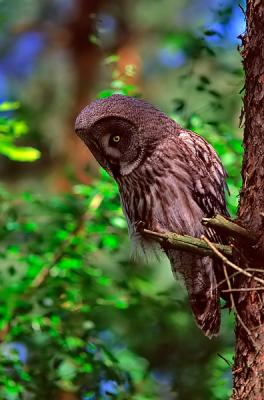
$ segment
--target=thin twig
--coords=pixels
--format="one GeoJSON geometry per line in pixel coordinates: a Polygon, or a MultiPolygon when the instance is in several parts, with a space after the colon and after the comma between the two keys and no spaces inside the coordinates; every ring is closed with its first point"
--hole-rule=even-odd
{"type": "MultiPolygon", "coordinates": [[[[231,283],[227,272],[226,265],[227,264],[234,268],[235,265],[235,269],[239,269],[240,271],[240,267],[237,266],[224,257],[215,247],[207,238],[203,236],[203,240],[205,240],[207,244],[211,247],[213,251],[215,251],[218,256],[222,259],[223,263],[223,267],[224,273],[228,287],[230,295],[231,304],[231,308],[233,309],[240,324],[246,332],[248,335],[255,349],[259,350],[259,348],[253,337],[252,333],[246,325],[237,310],[232,291],[231,283]]],[[[250,273],[249,276],[253,278],[253,275],[252,277],[250,273]]],[[[242,268],[241,270],[245,272],[242,268]]]]}
{"type": "MultiPolygon", "coordinates": [[[[246,268],[245,271],[249,271],[261,273],[263,274],[264,272],[264,270],[260,269],[252,268],[246,268]]],[[[239,271],[234,272],[233,274],[229,275],[229,279],[231,279],[236,276],[240,274],[241,272],[239,271]]],[[[217,287],[219,287],[223,285],[225,282],[226,284],[226,279],[221,280],[223,281],[218,282],[217,287]]],[[[225,291],[223,290],[222,290],[223,292],[225,291]]]]}
{"type": "Polygon", "coordinates": [[[263,274],[264,273],[264,269],[252,268],[248,268],[245,270],[249,271],[261,273],[263,274]]]}
{"type": "MultiPolygon", "coordinates": [[[[233,295],[230,291],[231,306],[235,313],[239,322],[246,332],[251,340],[252,344],[253,344],[254,348],[258,349],[257,343],[255,341],[251,332],[244,322],[237,310],[233,295]]],[[[227,265],[223,264],[224,273],[227,281],[227,283],[229,290],[232,291],[231,283],[230,282],[227,272],[226,266],[227,265]]]]}
{"type": "Polygon", "coordinates": [[[217,353],[218,356],[225,361],[227,365],[231,368],[232,368],[232,363],[219,353],[217,353]]]}
{"type": "Polygon", "coordinates": [[[232,292],[241,292],[258,291],[264,291],[264,287],[254,287],[252,288],[239,288],[225,289],[221,291],[224,292],[229,293],[232,292]]]}
{"type": "MultiPolygon", "coordinates": [[[[229,276],[229,279],[231,279],[236,276],[240,274],[241,273],[237,271],[235,272],[229,276]]],[[[226,279],[221,280],[223,281],[218,282],[217,287],[223,286],[221,285],[225,283],[226,283],[226,279]]],[[[220,290],[223,291],[225,290],[220,290]]]]}
{"type": "Polygon", "coordinates": [[[264,280],[258,277],[253,276],[251,273],[247,272],[247,270],[240,267],[235,264],[228,259],[225,255],[220,252],[214,244],[215,243],[211,243],[204,235],[200,237],[203,239],[217,256],[227,265],[244,275],[251,278],[260,283],[263,285],[264,285],[264,280]]]}

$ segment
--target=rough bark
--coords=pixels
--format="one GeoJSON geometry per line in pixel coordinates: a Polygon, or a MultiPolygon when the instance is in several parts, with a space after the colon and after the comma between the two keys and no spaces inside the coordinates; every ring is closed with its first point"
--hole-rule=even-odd
{"type": "MultiPolygon", "coordinates": [[[[238,218],[239,222],[248,230],[254,232],[258,237],[257,243],[250,252],[240,247],[237,256],[237,261],[242,267],[263,269],[264,274],[264,166],[264,4],[263,0],[247,0],[247,9],[246,13],[247,27],[246,33],[243,38],[243,47],[242,54],[246,80],[245,85],[244,110],[245,121],[244,142],[245,153],[243,163],[242,172],[243,184],[240,199],[238,218]]],[[[264,291],[240,291],[235,299],[238,313],[249,331],[246,331],[237,317],[236,334],[236,353],[233,374],[234,389],[233,394],[233,400],[251,399],[260,400],[264,399],[264,323],[264,309],[263,305],[264,291]]],[[[235,285],[239,288],[249,288],[258,285],[249,278],[241,275],[235,285]]],[[[263,276],[260,271],[259,276],[263,276]]]]}

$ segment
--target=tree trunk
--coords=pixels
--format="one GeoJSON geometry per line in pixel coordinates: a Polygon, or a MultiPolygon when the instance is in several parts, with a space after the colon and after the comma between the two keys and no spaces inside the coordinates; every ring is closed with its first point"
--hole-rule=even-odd
{"type": "Polygon", "coordinates": [[[58,164],[55,173],[56,173],[55,186],[58,191],[70,191],[71,185],[65,175],[65,158],[74,169],[74,173],[79,181],[85,184],[90,184],[90,180],[85,172],[85,168],[90,160],[90,155],[74,133],[74,125],[75,119],[79,112],[87,103],[98,73],[98,65],[102,55],[102,50],[96,45],[91,42],[89,38],[92,34],[96,34],[94,17],[104,6],[106,0],[76,0],[74,10],[71,21],[65,27],[70,38],[68,48],[71,58],[75,82],[72,101],[73,106],[72,110],[65,121],[64,133],[64,146],[62,156],[64,160],[58,159],[58,164]]]}
{"type": "MultiPolygon", "coordinates": [[[[245,152],[242,170],[243,184],[240,199],[238,215],[238,220],[244,227],[258,235],[258,240],[252,251],[246,251],[241,247],[237,253],[237,263],[244,268],[264,269],[264,4],[263,0],[247,0],[247,9],[246,13],[247,25],[246,33],[243,38],[243,45],[242,56],[246,79],[245,84],[244,111],[245,119],[244,146],[245,152]]],[[[236,330],[236,353],[233,374],[234,387],[232,400],[244,399],[251,400],[264,400],[264,354],[263,350],[264,340],[264,309],[263,304],[264,292],[255,290],[243,291],[243,288],[254,288],[260,285],[253,279],[241,275],[235,285],[242,289],[235,299],[238,312],[236,330]]],[[[258,273],[263,279],[263,274],[258,273]]]]}

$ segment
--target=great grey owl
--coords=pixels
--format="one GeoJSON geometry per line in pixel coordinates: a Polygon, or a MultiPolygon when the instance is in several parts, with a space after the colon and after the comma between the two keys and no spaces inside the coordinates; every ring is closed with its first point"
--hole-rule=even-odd
{"type": "MultiPolygon", "coordinates": [[[[217,213],[227,215],[225,199],[225,180],[226,174],[219,158],[213,148],[200,136],[183,128],[156,108],[144,101],[131,97],[115,94],[108,98],[95,101],[83,109],[77,118],[75,127],[76,132],[88,147],[101,166],[115,179],[119,187],[121,202],[131,237],[144,245],[144,238],[139,228],[141,223],[149,230],[160,232],[169,231],[199,237],[204,233],[209,239],[218,240],[215,232],[204,227],[201,222],[203,217],[210,217],[217,213]]],[[[180,274],[183,278],[188,292],[190,304],[198,325],[208,337],[218,334],[220,323],[219,289],[217,285],[220,267],[218,263],[208,256],[204,257],[162,246],[169,259],[174,273],[180,274]]]]}

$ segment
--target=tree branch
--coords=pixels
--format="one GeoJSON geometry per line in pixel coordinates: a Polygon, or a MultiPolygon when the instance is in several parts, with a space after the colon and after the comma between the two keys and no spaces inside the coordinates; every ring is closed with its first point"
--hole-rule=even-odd
{"type": "Polygon", "coordinates": [[[243,227],[229,220],[221,215],[217,214],[212,218],[203,218],[202,221],[203,225],[210,227],[218,231],[227,233],[230,236],[236,238],[240,240],[246,241],[251,245],[257,242],[257,238],[256,235],[252,232],[250,232],[243,227]]]}
{"type": "MultiPolygon", "coordinates": [[[[213,250],[203,240],[189,236],[185,235],[180,235],[172,232],[160,233],[144,229],[143,228],[143,233],[148,236],[160,242],[164,242],[168,244],[177,249],[196,254],[204,256],[210,256],[212,257],[216,255],[213,250]]],[[[226,256],[232,256],[232,247],[227,245],[218,244],[214,243],[214,245],[220,252],[226,256]]]]}

